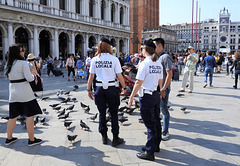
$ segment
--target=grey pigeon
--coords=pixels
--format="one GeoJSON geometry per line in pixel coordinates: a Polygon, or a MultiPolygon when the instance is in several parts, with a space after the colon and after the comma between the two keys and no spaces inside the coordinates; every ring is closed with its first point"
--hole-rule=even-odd
{"type": "Polygon", "coordinates": [[[73,122],[67,121],[66,122],[65,120],[64,125],[66,128],[67,130],[69,128],[72,123],[73,122]]]}
{"type": "Polygon", "coordinates": [[[57,119],[67,119],[69,116],[69,112],[63,116],[61,116],[57,119]]]}
{"type": "Polygon", "coordinates": [[[55,107],[59,105],[60,104],[51,104],[53,105],[49,105],[49,106],[54,108],[55,107]]]}
{"type": "Polygon", "coordinates": [[[85,124],[87,123],[85,123],[81,120],[80,119],[80,124],[81,128],[86,130],[90,130],[90,128],[85,124]]]}
{"type": "Polygon", "coordinates": [[[61,109],[61,106],[57,106],[59,107],[53,107],[53,109],[58,111],[59,110],[61,109]]]}
{"type": "Polygon", "coordinates": [[[65,114],[65,107],[60,113],[59,111],[58,117],[59,117],[65,114]]]}
{"type": "Polygon", "coordinates": [[[65,110],[69,110],[72,111],[75,105],[72,105],[70,106],[65,110]]]}
{"type": "Polygon", "coordinates": [[[72,135],[74,136],[68,135],[67,136],[67,137],[70,142],[70,144],[72,144],[74,140],[75,140],[78,135],[72,135]]]}
{"type": "Polygon", "coordinates": [[[95,121],[95,120],[97,117],[98,113],[95,114],[95,115],[88,118],[86,119],[90,119],[94,121],[95,121]]]}
{"type": "Polygon", "coordinates": [[[184,94],[178,94],[176,95],[177,97],[186,96],[184,94]]]}
{"type": "Polygon", "coordinates": [[[188,108],[185,107],[182,107],[181,110],[184,111],[188,108]]]}

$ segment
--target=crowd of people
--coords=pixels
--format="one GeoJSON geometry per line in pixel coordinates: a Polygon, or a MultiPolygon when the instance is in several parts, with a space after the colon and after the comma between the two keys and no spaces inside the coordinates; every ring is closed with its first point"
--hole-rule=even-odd
{"type": "MultiPolygon", "coordinates": [[[[125,74],[136,80],[134,85],[131,89],[128,104],[131,108],[134,97],[138,94],[140,105],[141,118],[147,129],[147,141],[144,147],[142,148],[143,152],[137,154],[137,158],[154,161],[154,153],[160,151],[160,144],[162,140],[166,141],[170,138],[169,129],[170,116],[168,108],[169,94],[171,90],[171,80],[179,80],[179,75],[183,73],[183,79],[179,92],[185,92],[186,87],[188,87],[188,93],[193,93],[194,83],[194,76],[197,76],[197,72],[204,72],[204,80],[203,88],[207,87],[207,79],[209,75],[209,86],[213,88],[213,72],[218,73],[222,72],[222,65],[226,63],[226,73],[232,77],[235,69],[235,83],[233,88],[237,89],[238,79],[240,72],[240,53],[238,52],[232,57],[229,52],[227,55],[219,53],[215,54],[209,51],[203,54],[196,52],[192,46],[187,47],[188,53],[184,55],[170,54],[164,50],[165,43],[164,39],[160,38],[145,40],[142,44],[139,53],[129,55],[120,53],[119,59],[112,54],[111,43],[107,38],[101,38],[96,53],[89,51],[86,58],[69,54],[65,64],[64,65],[68,71],[68,81],[70,81],[71,72],[75,82],[75,75],[79,71],[86,71],[88,81],[87,88],[87,92],[90,99],[94,100],[99,112],[99,131],[102,136],[102,144],[108,144],[106,113],[107,108],[111,115],[112,131],[113,136],[112,145],[115,147],[125,142],[124,139],[119,137],[118,110],[120,103],[120,98],[119,93],[125,94],[127,86],[124,80],[125,74]],[[163,116],[163,128],[160,122],[160,111],[163,116]],[[186,85],[189,78],[189,86],[186,85]]],[[[41,71],[42,61],[37,61],[33,54],[28,54],[27,63],[24,59],[24,48],[20,45],[10,45],[7,66],[7,74],[10,80],[9,90],[10,94],[9,101],[9,120],[7,130],[6,146],[18,140],[12,136],[16,121],[18,116],[24,114],[27,118],[27,126],[29,137],[28,146],[40,144],[43,141],[34,137],[34,129],[33,116],[42,113],[40,108],[36,100],[36,90],[33,89],[28,82],[32,82],[37,85],[38,79],[41,75],[41,71]]],[[[54,64],[55,60],[49,55],[47,59],[47,75],[51,73],[56,74],[54,64]]]]}

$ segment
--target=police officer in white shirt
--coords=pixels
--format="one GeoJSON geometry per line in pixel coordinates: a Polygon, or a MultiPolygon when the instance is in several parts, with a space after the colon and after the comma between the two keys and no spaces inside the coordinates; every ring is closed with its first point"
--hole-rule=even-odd
{"type": "Polygon", "coordinates": [[[143,48],[142,52],[145,59],[140,65],[136,77],[137,81],[136,81],[132,92],[129,101],[128,106],[131,107],[133,98],[139,90],[139,96],[141,116],[146,127],[148,132],[147,143],[142,149],[144,152],[136,154],[138,158],[152,161],[155,160],[154,153],[160,151],[161,132],[160,113],[160,94],[157,90],[157,86],[162,86],[163,72],[163,68],[161,64],[157,59],[158,59],[157,53],[155,51],[156,46],[151,39],[144,41],[143,48]]]}
{"type": "Polygon", "coordinates": [[[95,103],[99,111],[99,131],[102,135],[102,141],[104,145],[108,143],[107,131],[108,129],[106,125],[106,109],[108,105],[111,116],[112,129],[113,137],[112,146],[116,146],[123,143],[125,141],[121,138],[119,138],[119,130],[118,117],[117,112],[118,114],[118,108],[120,104],[120,100],[118,83],[116,80],[116,75],[124,90],[126,88],[122,74],[121,75],[122,71],[120,63],[117,57],[113,56],[111,50],[111,42],[105,38],[101,38],[100,43],[99,41],[97,52],[91,62],[90,69],[90,75],[88,81],[88,88],[87,86],[88,95],[91,99],[95,99],[95,103]],[[93,80],[96,73],[96,88],[94,96],[91,90],[91,85],[93,80]]]}

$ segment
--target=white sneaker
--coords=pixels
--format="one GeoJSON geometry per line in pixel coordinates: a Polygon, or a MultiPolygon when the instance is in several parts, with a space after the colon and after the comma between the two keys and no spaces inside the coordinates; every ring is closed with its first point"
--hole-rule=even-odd
{"type": "Polygon", "coordinates": [[[162,135],[162,139],[163,141],[167,141],[168,140],[170,135],[169,136],[169,132],[163,132],[162,135]]]}

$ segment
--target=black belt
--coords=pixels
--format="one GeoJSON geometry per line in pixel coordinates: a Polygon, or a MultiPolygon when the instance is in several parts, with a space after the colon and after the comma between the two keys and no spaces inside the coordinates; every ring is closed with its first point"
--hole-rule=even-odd
{"type": "MultiPolygon", "coordinates": [[[[115,81],[116,80],[112,81],[108,81],[108,83],[114,83],[115,81]]],[[[96,81],[96,83],[102,83],[102,81],[96,81]]]]}
{"type": "Polygon", "coordinates": [[[19,83],[27,81],[24,77],[23,79],[15,80],[10,80],[10,83],[19,83]]]}

